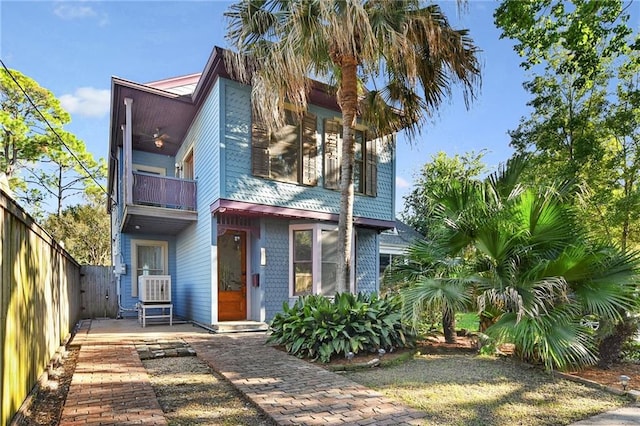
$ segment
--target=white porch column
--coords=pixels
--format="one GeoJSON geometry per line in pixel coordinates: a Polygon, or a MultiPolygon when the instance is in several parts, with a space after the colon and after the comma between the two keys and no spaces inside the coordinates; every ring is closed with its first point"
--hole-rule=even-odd
{"type": "Polygon", "coordinates": [[[129,205],[133,204],[133,182],[132,159],[132,111],[133,99],[125,97],[124,102],[126,110],[125,113],[124,138],[124,179],[125,201],[125,205],[129,205]]]}

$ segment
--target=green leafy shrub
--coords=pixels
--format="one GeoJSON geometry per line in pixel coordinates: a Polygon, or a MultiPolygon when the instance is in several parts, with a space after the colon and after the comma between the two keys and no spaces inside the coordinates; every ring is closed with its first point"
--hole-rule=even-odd
{"type": "Polygon", "coordinates": [[[401,323],[400,302],[397,298],[380,298],[376,295],[340,293],[332,300],[320,295],[311,295],[299,298],[291,308],[285,301],[282,312],[277,314],[270,325],[271,334],[267,342],[283,345],[288,352],[301,358],[318,359],[322,362],[329,362],[332,356],[344,356],[350,352],[356,353],[384,349],[388,351],[395,348],[411,346],[414,342],[414,335],[401,323]]]}
{"type": "Polygon", "coordinates": [[[640,342],[634,339],[630,341],[625,342],[622,349],[622,357],[625,361],[637,363],[640,363],[640,342]]]}

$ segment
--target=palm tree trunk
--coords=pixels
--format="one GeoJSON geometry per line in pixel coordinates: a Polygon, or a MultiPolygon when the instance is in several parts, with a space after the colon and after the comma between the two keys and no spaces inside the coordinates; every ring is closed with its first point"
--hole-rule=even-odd
{"type": "Polygon", "coordinates": [[[442,317],[442,321],[443,331],[446,343],[457,343],[455,328],[455,313],[447,307],[443,307],[442,317]]]}
{"type": "Polygon", "coordinates": [[[357,102],[357,60],[354,56],[339,57],[342,75],[342,79],[337,97],[338,103],[341,109],[343,118],[343,137],[341,157],[341,179],[340,183],[341,195],[338,231],[338,263],[336,291],[345,292],[350,289],[351,265],[351,244],[353,232],[353,219],[354,187],[353,183],[354,173],[353,165],[355,153],[355,147],[353,133],[353,128],[356,122],[357,102]]]}
{"type": "MultiPolygon", "coordinates": [[[[638,323],[632,317],[626,317],[615,325],[611,334],[605,337],[599,342],[598,349],[598,354],[599,358],[598,363],[599,368],[609,369],[612,365],[620,360],[623,345],[638,331],[638,323]]],[[[599,326],[603,327],[604,320],[599,326]]]]}

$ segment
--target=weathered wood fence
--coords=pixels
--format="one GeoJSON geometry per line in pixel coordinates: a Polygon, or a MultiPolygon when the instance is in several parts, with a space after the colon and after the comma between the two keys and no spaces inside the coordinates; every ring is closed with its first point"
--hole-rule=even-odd
{"type": "Polygon", "coordinates": [[[116,292],[116,282],[112,267],[106,266],[94,266],[82,265],[81,271],[82,313],[81,318],[116,318],[118,311],[118,304],[116,292]]]}
{"type": "Polygon", "coordinates": [[[46,367],[56,351],[69,335],[81,316],[82,295],[80,281],[80,267],[74,259],[1,190],[0,191],[0,380],[0,425],[8,424],[46,367]]]}

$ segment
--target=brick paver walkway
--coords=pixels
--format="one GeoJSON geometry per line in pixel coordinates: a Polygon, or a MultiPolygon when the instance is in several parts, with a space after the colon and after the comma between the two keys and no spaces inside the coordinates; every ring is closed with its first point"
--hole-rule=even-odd
{"type": "MultiPolygon", "coordinates": [[[[298,359],[264,344],[266,339],[265,333],[252,333],[213,335],[190,325],[167,327],[155,326],[142,329],[135,320],[86,320],[74,338],[73,344],[81,346],[78,362],[63,411],[60,425],[163,425],[167,424],[134,344],[151,339],[163,340],[181,338],[189,343],[197,352],[197,356],[222,374],[259,407],[281,425],[400,425],[428,424],[425,413],[406,407],[344,377],[298,359]]],[[[640,410],[635,406],[612,411],[577,423],[587,425],[640,424],[640,410]]]]}
{"type": "Polygon", "coordinates": [[[183,336],[196,351],[198,356],[231,381],[235,386],[278,423],[282,425],[406,425],[423,424],[425,414],[384,397],[379,393],[332,372],[298,359],[266,345],[264,333],[244,333],[238,334],[217,335],[207,339],[197,337],[183,336]]]}
{"type": "Polygon", "coordinates": [[[78,362],[63,411],[60,425],[163,425],[167,424],[134,344],[151,338],[160,339],[182,338],[196,350],[197,356],[222,374],[269,416],[282,425],[396,425],[423,424],[425,413],[408,408],[346,378],[288,355],[265,344],[265,333],[218,334],[212,335],[199,328],[186,325],[179,327],[148,327],[141,329],[135,321],[121,320],[84,321],[72,344],[81,346],[78,362]]]}
{"type": "Polygon", "coordinates": [[[97,338],[91,335],[90,321],[83,321],[81,328],[74,338],[73,345],[81,345],[77,366],[72,380],[60,421],[60,426],[93,425],[163,425],[167,424],[145,370],[130,338],[119,334],[99,334],[97,338]]]}

